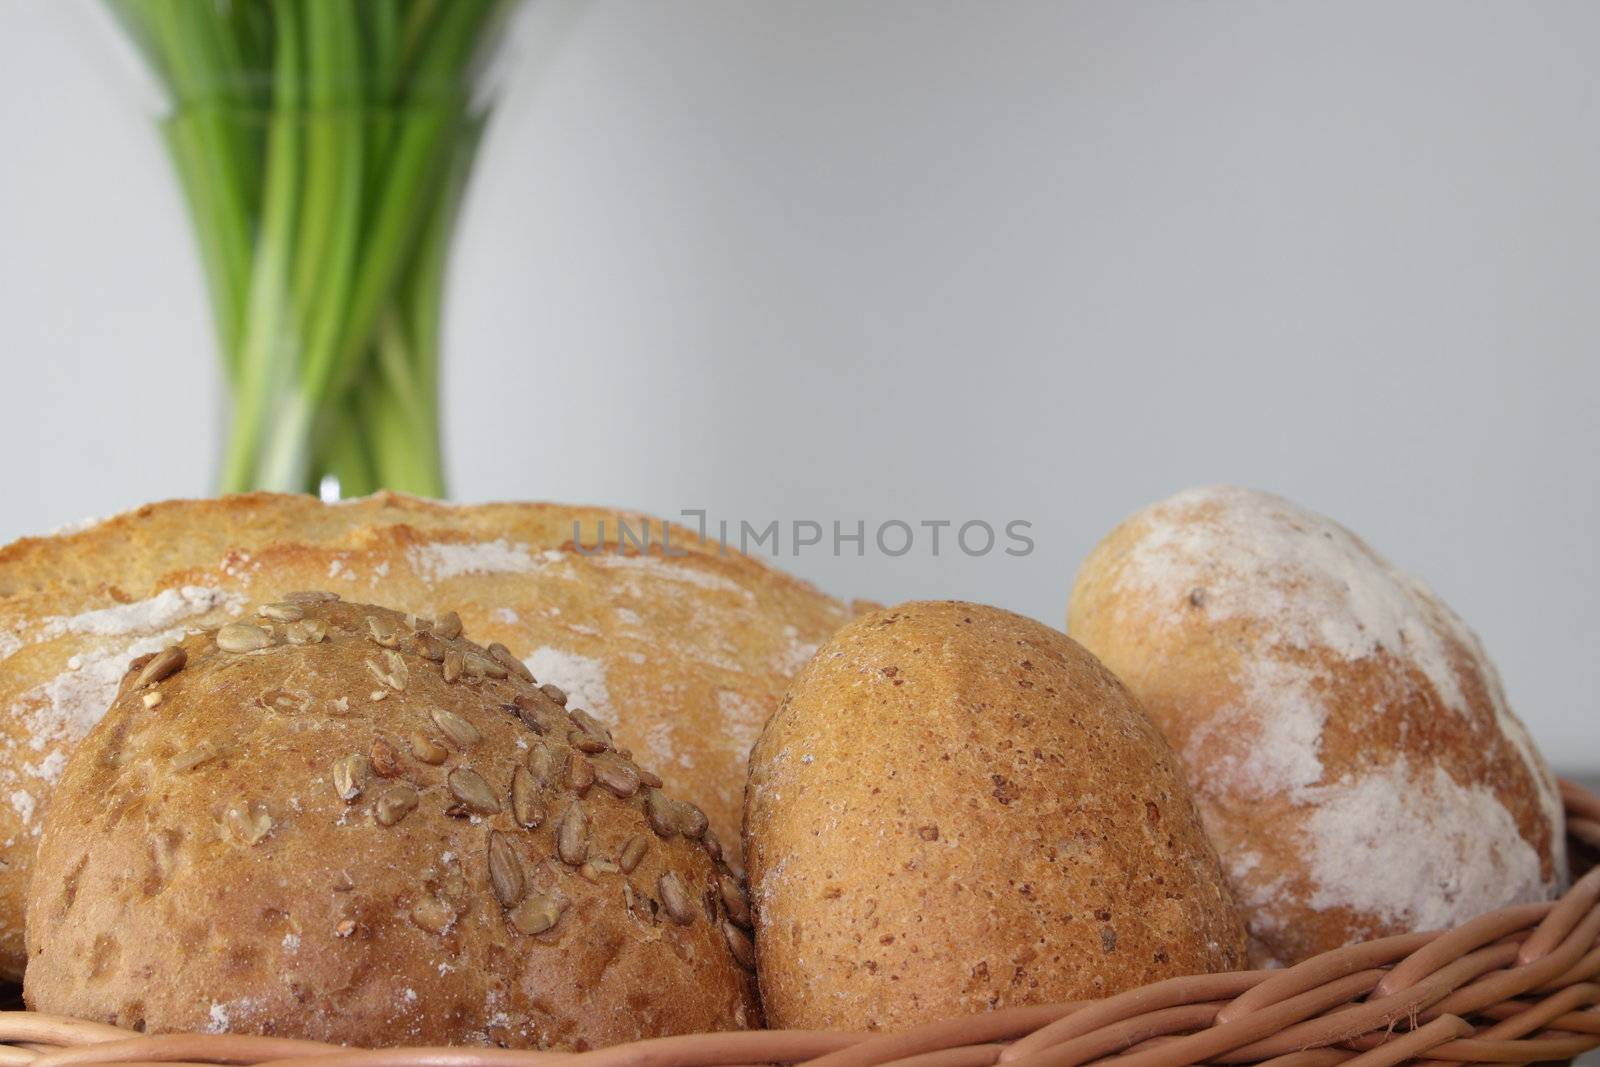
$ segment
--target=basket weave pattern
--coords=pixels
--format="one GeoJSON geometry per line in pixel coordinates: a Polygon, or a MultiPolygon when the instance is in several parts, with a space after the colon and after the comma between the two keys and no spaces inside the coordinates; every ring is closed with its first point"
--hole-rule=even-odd
{"type": "MultiPolygon", "coordinates": [[[[1334,950],[1285,970],[1239,972],[1171,979],[1102,1000],[1013,1008],[937,1022],[896,1034],[754,1031],[659,1038],[579,1054],[458,1047],[360,1050],[294,1039],[225,1035],[144,1036],[106,1025],[22,1011],[0,1012],[0,1067],[66,1067],[78,1064],[144,1065],[259,1064],[328,1067],[533,1067],[560,1062],[575,1067],[736,1067],[762,1063],[833,1067],[1064,1067],[1110,1061],[1121,1067],[1179,1067],[1190,1064],[1265,1064],[1274,1067],[1390,1067],[1399,1063],[1444,1067],[1470,1063],[1524,1063],[1565,1060],[1600,1047],[1600,867],[1595,866],[1558,902],[1515,906],[1491,912],[1452,930],[1396,936],[1334,950]]],[[[1593,855],[1600,847],[1600,797],[1571,783],[1561,783],[1574,854],[1593,855]]]]}

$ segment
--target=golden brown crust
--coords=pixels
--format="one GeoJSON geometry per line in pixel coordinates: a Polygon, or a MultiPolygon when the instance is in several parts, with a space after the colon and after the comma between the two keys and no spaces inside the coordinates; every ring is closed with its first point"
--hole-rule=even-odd
{"type": "Polygon", "coordinates": [[[323,586],[429,616],[456,609],[475,637],[503,643],[599,716],[679,793],[703,805],[717,834],[737,852],[746,756],[762,724],[809,653],[847,617],[844,607],[804,583],[674,526],[663,550],[665,524],[633,513],[546,504],[446,505],[388,493],[331,506],[307,497],[258,493],[215,500],[175,501],[143,507],[75,533],[20,541],[0,549],[0,730],[0,976],[21,976],[21,906],[32,849],[49,792],[67,754],[103,711],[126,661],[196,627],[221,625],[250,602],[268,601],[292,589],[323,586]],[[649,528],[647,552],[622,539],[619,522],[637,539],[649,528]]]}
{"type": "Polygon", "coordinates": [[[1174,975],[1231,969],[1242,963],[1245,937],[1173,755],[1118,680],[1064,634],[1000,609],[956,602],[916,602],[868,615],[841,630],[805,667],[753,751],[745,836],[764,1005],[773,1026],[894,1029],[945,1016],[1004,1006],[1097,997],[1174,975]]]}
{"type": "Polygon", "coordinates": [[[364,1045],[490,1043],[513,1047],[593,1047],[650,1036],[758,1025],[752,977],[736,960],[744,898],[704,834],[705,816],[657,789],[598,723],[539,688],[504,651],[453,638],[460,626],[356,604],[299,601],[182,641],[174,649],[135,661],[111,710],[78,748],[52,798],[29,895],[26,995],[30,1008],[160,1032],[208,1030],[277,1034],[364,1045]]]}
{"type": "Polygon", "coordinates": [[[1202,816],[1250,924],[1255,961],[1289,963],[1350,942],[1411,930],[1450,926],[1510,902],[1549,898],[1564,883],[1563,826],[1555,783],[1520,722],[1510,713],[1495,670],[1472,632],[1425,587],[1403,575],[1342,526],[1273,495],[1229,487],[1190,490],[1137,513],[1110,533],[1084,562],[1072,595],[1068,631],[1127,683],[1186,763],[1202,816]]]}

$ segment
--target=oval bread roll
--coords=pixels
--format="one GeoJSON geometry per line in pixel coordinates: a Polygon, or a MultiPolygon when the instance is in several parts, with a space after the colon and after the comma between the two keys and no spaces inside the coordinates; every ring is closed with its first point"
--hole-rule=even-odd
{"type": "Polygon", "coordinates": [[[795,672],[847,615],[843,605],[758,560],[698,540],[693,531],[628,512],[543,504],[447,505],[388,493],[329,506],[306,496],[262,494],[151,505],[72,533],[17,542],[0,550],[0,977],[20,978],[23,964],[22,906],[36,835],[65,758],[108,707],[127,661],[178,639],[188,630],[223,625],[253,603],[268,602],[292,590],[321,587],[432,617],[456,610],[475,638],[503,643],[541,678],[564,689],[663,776],[669,788],[702,804],[719,839],[737,854],[748,750],[795,672]]]}
{"type": "Polygon", "coordinates": [[[1134,515],[1107,536],[1084,563],[1072,595],[1068,631],[1127,683],[1185,760],[1200,809],[1249,921],[1255,960],[1288,964],[1349,942],[1413,930],[1449,927],[1504,904],[1547,899],[1564,885],[1564,825],[1556,784],[1522,724],[1511,714],[1499,679],[1475,634],[1422,584],[1402,574],[1346,528],[1278,497],[1230,486],[1187,491],[1134,515]]]}
{"type": "Polygon", "coordinates": [[[1232,969],[1243,962],[1245,938],[1213,851],[1203,835],[1177,761],[1120,682],[1067,636],[1017,615],[977,604],[921,602],[875,612],[842,629],[803,670],[753,751],[745,833],[763,1001],[771,1026],[891,1030],[946,1016],[1016,1005],[1098,997],[1175,975],[1232,969]]]}
{"type": "Polygon", "coordinates": [[[517,1048],[588,1048],[649,1036],[759,1026],[742,885],[723,863],[701,810],[668,796],[591,715],[563,707],[560,693],[541,689],[503,646],[480,647],[462,639],[459,619],[417,620],[381,608],[316,599],[308,594],[134,661],[111,710],[73,755],[52,799],[30,889],[25,997],[30,1008],[155,1032],[208,1030],[281,1035],[364,1045],[475,1043],[517,1048]]]}

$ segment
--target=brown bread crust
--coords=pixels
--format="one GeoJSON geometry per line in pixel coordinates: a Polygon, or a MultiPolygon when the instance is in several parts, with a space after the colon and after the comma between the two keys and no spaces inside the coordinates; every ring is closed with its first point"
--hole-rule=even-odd
{"type": "Polygon", "coordinates": [[[319,601],[267,609],[274,615],[187,637],[171,651],[135,661],[111,710],[76,750],[52,798],[30,888],[26,996],[30,1008],[158,1032],[229,1030],[369,1045],[487,1043],[519,1048],[587,1048],[651,1036],[759,1025],[752,976],[734,957],[743,950],[743,893],[704,835],[705,817],[657,789],[596,723],[520,676],[509,656],[451,637],[455,627],[363,605],[319,601]]]}
{"type": "Polygon", "coordinates": [[[1250,926],[1254,962],[1289,964],[1351,942],[1414,930],[1450,927],[1505,904],[1550,898],[1565,884],[1564,826],[1555,782],[1522,724],[1510,713],[1497,673],[1474,633],[1426,587],[1400,572],[1340,524],[1271,494],[1222,485],[1190,490],[1142,510],[1114,529],[1083,563],[1072,596],[1067,630],[1127,683],[1184,760],[1206,825],[1250,926]]]}
{"type": "Polygon", "coordinates": [[[894,1030],[935,1018],[1007,1006],[1105,996],[1164,977],[1236,968],[1244,959],[1244,934],[1173,754],[1119,681],[1066,635],[1004,610],[957,602],[914,602],[866,616],[841,630],[805,667],[753,751],[745,833],[763,1000],[771,1026],[894,1030]]]}
{"type": "Polygon", "coordinates": [[[217,499],[152,504],[73,533],[19,541],[0,549],[0,789],[0,976],[19,978],[23,967],[22,906],[36,835],[65,757],[104,711],[127,660],[197,628],[227,623],[251,603],[268,601],[294,589],[323,587],[428,616],[456,610],[474,637],[503,643],[601,719],[678,793],[702,804],[717,835],[737,853],[747,751],[793,675],[814,648],[847,618],[843,605],[789,576],[674,525],[664,554],[665,524],[635,513],[548,504],[447,505],[389,493],[330,506],[309,497],[260,493],[217,499]],[[648,551],[620,538],[619,521],[637,538],[648,528],[648,551]]]}

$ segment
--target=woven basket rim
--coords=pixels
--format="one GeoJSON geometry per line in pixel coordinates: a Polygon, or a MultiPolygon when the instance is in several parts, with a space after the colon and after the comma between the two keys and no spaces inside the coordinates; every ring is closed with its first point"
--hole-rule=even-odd
{"type": "MultiPolygon", "coordinates": [[[[655,1038],[578,1053],[459,1046],[361,1049],[296,1039],[230,1034],[141,1034],[100,1023],[24,1011],[0,1012],[0,1067],[251,1065],[339,1067],[535,1067],[561,1061],[575,1067],[744,1067],[755,1064],[804,1064],[808,1067],[1069,1067],[1104,1062],[1123,1067],[1182,1067],[1189,1064],[1264,1064],[1273,1067],[1391,1067],[1408,1064],[1442,1067],[1475,1063],[1527,1063],[1570,1059],[1600,1047],[1600,866],[1595,866],[1556,901],[1499,908],[1453,929],[1388,937],[1332,950],[1287,968],[1173,978],[1098,1000],[1008,1008],[937,1021],[898,1033],[752,1030],[655,1038]]],[[[1579,847],[1600,851],[1600,795],[1565,779],[1560,784],[1570,840],[1579,847]]]]}

